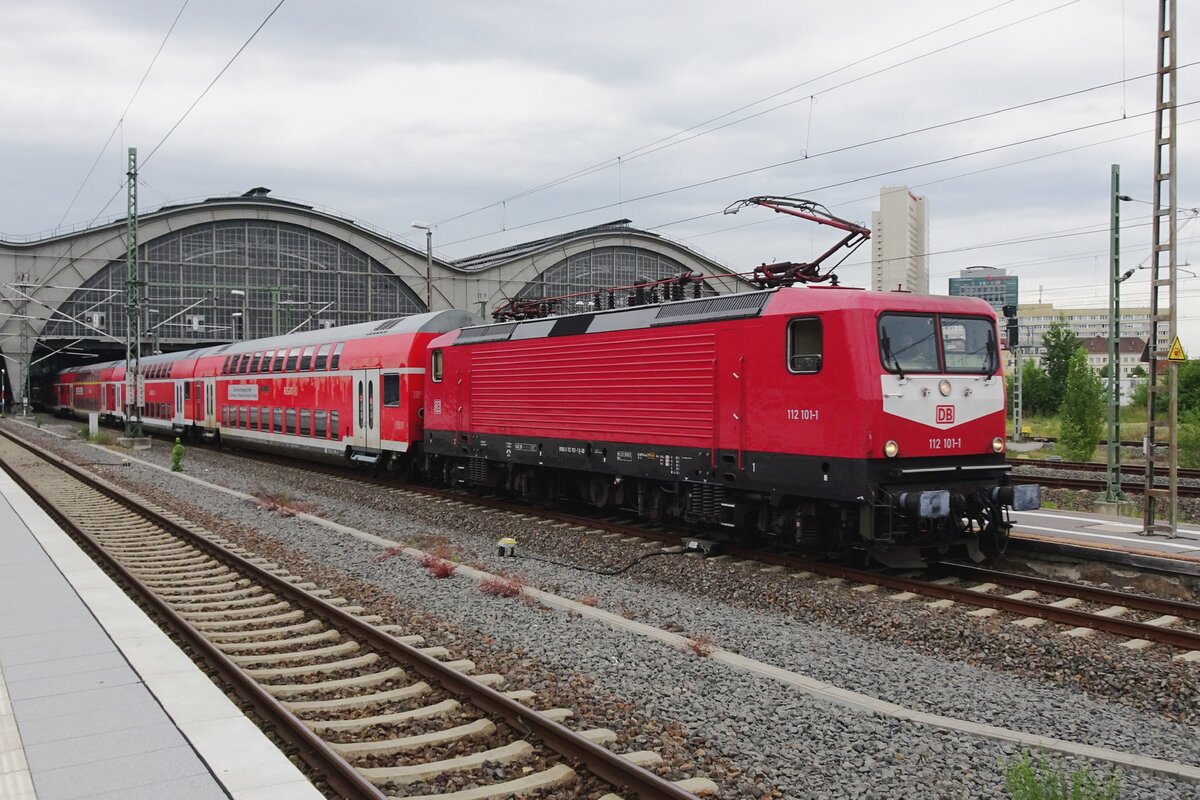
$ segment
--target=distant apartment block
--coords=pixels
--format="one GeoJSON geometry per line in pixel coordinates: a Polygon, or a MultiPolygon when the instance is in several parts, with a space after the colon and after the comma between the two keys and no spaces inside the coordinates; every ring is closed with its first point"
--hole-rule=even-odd
{"type": "Polygon", "coordinates": [[[872,213],[872,288],[879,291],[903,290],[919,294],[929,294],[929,231],[926,198],[916,196],[906,187],[885,187],[880,190],[880,211],[872,213]]]}
{"type": "MultiPolygon", "coordinates": [[[[1109,319],[1107,308],[1057,308],[1051,304],[1023,304],[1018,307],[1019,341],[1024,356],[1031,356],[1039,360],[1044,352],[1042,339],[1054,323],[1061,322],[1082,341],[1101,336],[1106,341],[1109,335],[1109,319]]],[[[1150,309],[1146,307],[1122,308],[1119,333],[1122,338],[1133,337],[1145,342],[1150,339],[1150,309]]],[[[1158,349],[1165,350],[1169,347],[1169,332],[1166,325],[1160,325],[1158,333],[1158,349]]]]}
{"type": "MultiPolygon", "coordinates": [[[[1134,388],[1144,379],[1131,374],[1140,366],[1143,376],[1147,365],[1140,361],[1145,345],[1145,340],[1137,337],[1123,336],[1119,339],[1117,356],[1118,368],[1117,374],[1122,396],[1128,399],[1134,388]]],[[[1106,336],[1095,336],[1081,341],[1089,364],[1095,372],[1100,373],[1108,363],[1108,340],[1106,336]]]]}

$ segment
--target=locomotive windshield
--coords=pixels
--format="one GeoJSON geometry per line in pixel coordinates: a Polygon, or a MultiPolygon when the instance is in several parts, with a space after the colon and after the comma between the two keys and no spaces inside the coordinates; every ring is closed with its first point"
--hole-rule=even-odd
{"type": "Polygon", "coordinates": [[[950,372],[955,373],[992,374],[998,365],[998,350],[992,320],[980,317],[954,317],[929,314],[883,314],[878,323],[881,362],[886,370],[903,376],[908,373],[950,372]]]}

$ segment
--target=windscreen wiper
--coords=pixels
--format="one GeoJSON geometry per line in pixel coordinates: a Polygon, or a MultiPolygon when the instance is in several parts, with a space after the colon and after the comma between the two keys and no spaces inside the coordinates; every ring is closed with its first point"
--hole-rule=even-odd
{"type": "Polygon", "coordinates": [[[890,343],[890,337],[884,335],[881,340],[881,345],[886,359],[890,359],[899,377],[904,380],[904,373],[899,360],[892,351],[890,343]]]}

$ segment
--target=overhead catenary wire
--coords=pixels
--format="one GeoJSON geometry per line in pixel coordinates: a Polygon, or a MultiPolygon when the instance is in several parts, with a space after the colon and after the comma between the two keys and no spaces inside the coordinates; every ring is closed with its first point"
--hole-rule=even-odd
{"type": "Polygon", "coordinates": [[[946,30],[1010,4],[1012,0],[1005,1],[849,63],[756,100],[633,149],[485,205],[438,221],[434,224],[443,225],[574,180],[617,165],[623,160],[628,161],[674,146],[814,97],[900,67],[1075,4],[1080,0],[1072,0],[982,33],[971,36],[822,90],[812,95],[793,100],[676,141],[680,137],[745,110],[790,93],[821,80],[946,30]]]}
{"type": "MultiPolygon", "coordinates": [[[[877,172],[788,193],[792,196],[820,191],[954,161],[1071,134],[1119,123],[1156,113],[1152,110],[1138,114],[1117,117],[1042,134],[987,147],[979,148],[944,157],[877,172]]],[[[623,198],[622,204],[653,199],[787,166],[822,156],[835,154],[893,139],[916,132],[924,132],[955,123],[951,122],[936,126],[929,126],[913,131],[832,149],[818,154],[799,157],[643,194],[632,198],[623,198]]],[[[611,209],[619,205],[611,202],[575,211],[567,212],[517,225],[509,225],[506,231],[492,231],[456,240],[442,246],[450,246],[489,237],[502,233],[611,209]]],[[[1198,104],[1199,100],[1176,104],[1178,109],[1198,104]]],[[[1003,111],[998,111],[969,118],[975,120],[1003,111]]]]}
{"type": "Polygon", "coordinates": [[[61,228],[67,216],[90,179],[116,133],[122,126],[125,119],[154,67],[166,44],[177,25],[190,0],[185,0],[181,6],[142,77],[114,126],[59,221],[55,228],[61,228]]]}
{"type": "MultiPolygon", "coordinates": [[[[185,120],[238,58],[246,49],[287,0],[279,1],[197,97],[145,157],[141,159],[139,167],[145,167],[153,157],[185,120]]],[[[89,228],[102,215],[125,187],[127,181],[123,181],[117,189],[100,210],[88,223],[89,228]]]]}

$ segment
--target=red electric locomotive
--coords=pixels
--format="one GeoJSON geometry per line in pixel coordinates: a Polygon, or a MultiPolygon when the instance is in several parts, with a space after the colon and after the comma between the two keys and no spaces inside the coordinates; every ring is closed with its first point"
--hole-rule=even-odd
{"type": "Polygon", "coordinates": [[[1009,486],[1005,456],[1004,390],[994,312],[983,300],[885,293],[830,287],[780,289],[468,328],[439,337],[430,345],[424,445],[430,464],[450,482],[502,486],[536,501],[575,496],[601,508],[627,506],[645,517],[704,523],[825,552],[864,546],[887,563],[911,562],[920,549],[966,544],[976,554],[981,545],[1003,546],[1010,527],[1005,510],[1038,507],[1037,486],[1009,486]]]}

